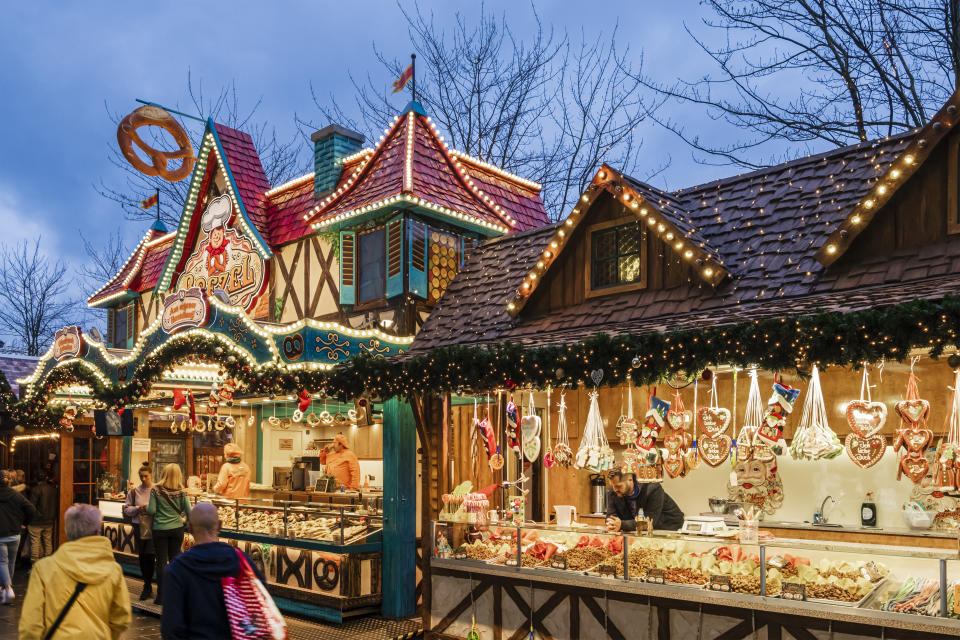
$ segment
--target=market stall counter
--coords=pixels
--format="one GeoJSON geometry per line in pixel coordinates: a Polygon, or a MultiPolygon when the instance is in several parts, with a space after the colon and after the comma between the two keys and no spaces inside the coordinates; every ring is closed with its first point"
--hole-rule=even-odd
{"type": "MultiPolygon", "coordinates": [[[[246,552],[267,578],[267,586],[281,610],[336,622],[352,617],[379,611],[381,600],[381,575],[383,518],[379,500],[361,500],[354,504],[244,499],[230,500],[212,496],[199,495],[191,499],[195,502],[209,502],[217,505],[222,525],[220,538],[246,552]]],[[[99,503],[104,514],[103,533],[111,542],[117,559],[128,573],[137,573],[137,567],[133,527],[120,516],[121,506],[116,500],[106,499],[99,503]]],[[[188,534],[185,546],[192,540],[188,534]]]]}
{"type": "Polygon", "coordinates": [[[433,525],[431,638],[467,638],[474,628],[483,637],[508,638],[525,629],[548,638],[647,637],[659,640],[697,637],[698,629],[719,630],[724,638],[781,638],[784,631],[796,638],[816,637],[816,630],[842,633],[844,638],[956,638],[960,633],[960,559],[956,550],[773,538],[762,533],[753,544],[740,543],[733,531],[720,536],[697,536],[657,531],[648,536],[607,532],[600,528],[525,524],[521,526],[439,522],[433,525]]]}

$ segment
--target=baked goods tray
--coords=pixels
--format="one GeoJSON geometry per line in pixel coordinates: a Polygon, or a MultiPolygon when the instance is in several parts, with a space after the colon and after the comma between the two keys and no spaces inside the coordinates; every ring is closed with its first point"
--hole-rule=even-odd
{"type": "Polygon", "coordinates": [[[806,598],[807,603],[808,602],[855,608],[862,607],[886,581],[888,577],[885,577],[873,584],[873,588],[863,597],[860,600],[852,602],[817,598],[806,598]]]}

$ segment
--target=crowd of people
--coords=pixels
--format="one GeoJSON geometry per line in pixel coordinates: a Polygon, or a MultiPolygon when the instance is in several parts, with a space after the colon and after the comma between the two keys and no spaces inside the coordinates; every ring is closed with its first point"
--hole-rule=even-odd
{"type": "MultiPolygon", "coordinates": [[[[143,584],[140,600],[153,596],[154,577],[156,584],[155,603],[162,605],[161,630],[163,638],[230,638],[251,625],[284,624],[272,601],[249,610],[243,601],[251,591],[265,592],[240,583],[244,581],[264,581],[264,577],[244,552],[219,540],[220,522],[216,506],[202,502],[191,508],[183,482],[183,473],[178,464],[165,465],[156,484],[146,463],[138,470],[139,484],[129,491],[122,513],[133,529],[143,584]],[[187,530],[194,542],[187,551],[182,551],[187,530]]],[[[29,539],[32,565],[19,623],[20,638],[27,640],[64,637],[119,638],[132,621],[127,585],[109,540],[102,533],[102,515],[98,507],[76,503],[64,513],[63,531],[66,541],[53,551],[53,530],[59,514],[59,500],[54,478],[47,475],[28,493],[22,475],[0,471],[0,603],[7,604],[14,602],[13,577],[21,542],[29,539]]],[[[231,468],[231,484],[243,483],[242,469],[231,468]]]]}

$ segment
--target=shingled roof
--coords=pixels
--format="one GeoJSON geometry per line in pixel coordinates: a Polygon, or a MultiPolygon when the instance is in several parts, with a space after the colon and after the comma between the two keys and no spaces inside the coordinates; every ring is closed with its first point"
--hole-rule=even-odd
{"type": "Polygon", "coordinates": [[[430,120],[416,103],[412,103],[406,113],[397,119],[374,151],[363,159],[338,187],[303,218],[316,229],[402,201],[499,232],[520,231],[547,223],[548,219],[539,196],[539,186],[455,151],[449,150],[430,120]]]}
{"type": "Polygon", "coordinates": [[[95,307],[128,293],[138,293],[152,288],[156,283],[165,262],[175,234],[160,230],[152,227],[138,244],[124,265],[110,281],[88,299],[88,306],[95,307]]]}
{"type": "MultiPolygon", "coordinates": [[[[513,318],[507,308],[538,264],[566,226],[552,226],[489,240],[474,250],[414,340],[413,353],[444,345],[516,341],[542,344],[574,342],[595,333],[639,333],[678,328],[729,324],[766,316],[810,313],[821,310],[851,311],[921,298],[938,298],[960,284],[960,237],[948,237],[936,245],[863,260],[861,254],[828,270],[818,258],[841,228],[848,228],[877,191],[878,180],[887,178],[896,157],[909,158],[919,146],[928,152],[946,133],[940,126],[934,139],[930,125],[924,129],[837,149],[759,170],[667,193],[624,175],[594,181],[591,202],[596,202],[598,184],[604,197],[618,199],[629,212],[627,186],[660,209],[665,218],[724,265],[730,276],[714,286],[694,280],[669,288],[650,288],[591,298],[561,309],[548,310],[542,305],[533,305],[513,318]]],[[[548,269],[534,282],[545,284],[548,269]]]]}

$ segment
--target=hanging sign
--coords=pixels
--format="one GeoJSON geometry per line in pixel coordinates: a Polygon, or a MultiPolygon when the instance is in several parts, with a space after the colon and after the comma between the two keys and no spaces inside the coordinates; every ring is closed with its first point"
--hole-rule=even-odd
{"type": "Polygon", "coordinates": [[[68,357],[80,357],[85,351],[85,341],[80,326],[69,326],[58,330],[55,334],[53,349],[53,357],[58,361],[68,357]]]}
{"type": "Polygon", "coordinates": [[[151,439],[147,438],[134,437],[132,440],[132,452],[144,452],[149,453],[151,450],[151,439]]]}
{"type": "Polygon", "coordinates": [[[186,290],[181,290],[169,295],[164,298],[163,309],[161,316],[161,327],[166,334],[171,334],[179,330],[190,327],[201,327],[207,324],[209,313],[209,303],[205,291],[198,287],[193,287],[186,290]]]}
{"type": "Polygon", "coordinates": [[[267,265],[254,246],[251,240],[232,225],[236,218],[233,211],[233,203],[230,195],[224,194],[213,199],[202,215],[196,243],[193,252],[187,260],[183,270],[176,283],[175,291],[187,290],[195,287],[206,290],[209,296],[218,289],[225,291],[232,304],[248,311],[252,310],[267,282],[267,265]]]}

